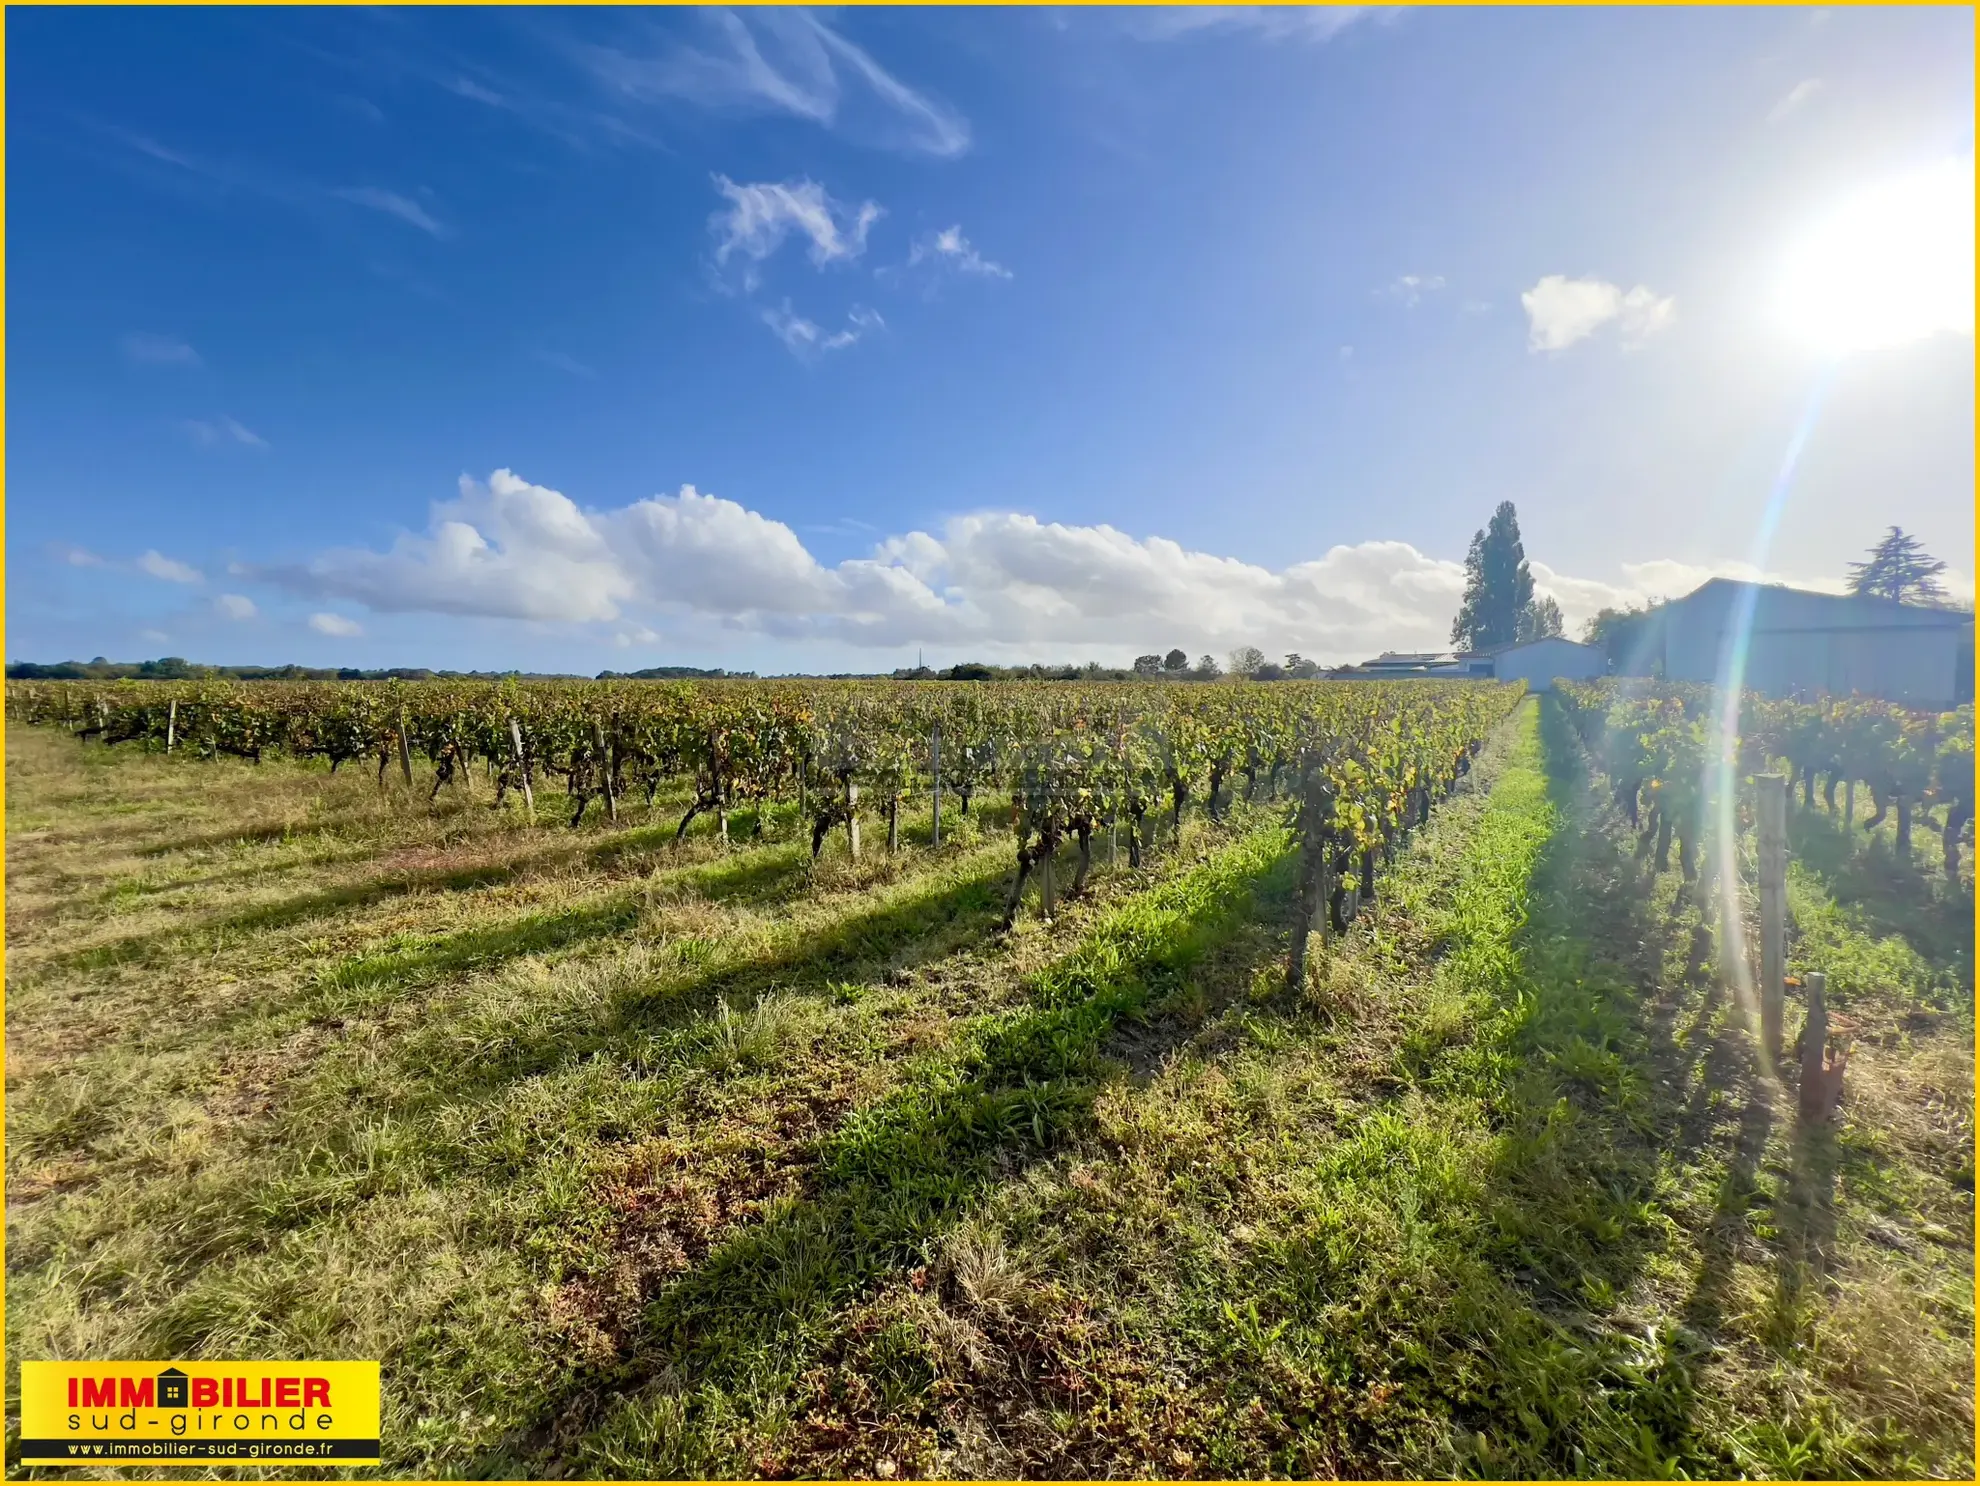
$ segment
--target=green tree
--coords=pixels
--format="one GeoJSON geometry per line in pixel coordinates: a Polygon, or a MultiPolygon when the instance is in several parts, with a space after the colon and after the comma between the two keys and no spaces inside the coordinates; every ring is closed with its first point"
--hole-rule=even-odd
{"type": "Polygon", "coordinates": [[[1258,647],[1246,645],[1232,651],[1229,658],[1230,669],[1233,674],[1247,677],[1252,675],[1265,665],[1266,657],[1258,647]]]}
{"type": "Polygon", "coordinates": [[[1523,550],[1515,509],[1511,502],[1501,502],[1486,527],[1475,534],[1466,558],[1466,587],[1461,606],[1453,625],[1451,637],[1453,644],[1476,650],[1517,640],[1521,618],[1533,601],[1533,582],[1523,550]]]}
{"type": "Polygon", "coordinates": [[[1131,668],[1135,675],[1143,677],[1154,677],[1160,674],[1162,667],[1162,657],[1158,654],[1148,654],[1136,657],[1131,668]]]}
{"type": "Polygon", "coordinates": [[[1869,561],[1850,564],[1849,590],[1855,595],[1932,605],[1945,604],[1947,596],[1938,575],[1944,572],[1947,564],[1926,554],[1921,543],[1894,524],[1871,550],[1869,561]]]}
{"type": "Polygon", "coordinates": [[[1556,599],[1549,596],[1530,602],[1518,620],[1516,639],[1523,641],[1562,636],[1564,632],[1564,620],[1556,599]]]}
{"type": "Polygon", "coordinates": [[[1178,674],[1188,670],[1189,662],[1186,652],[1177,647],[1166,654],[1163,661],[1163,669],[1168,672],[1178,674]]]}

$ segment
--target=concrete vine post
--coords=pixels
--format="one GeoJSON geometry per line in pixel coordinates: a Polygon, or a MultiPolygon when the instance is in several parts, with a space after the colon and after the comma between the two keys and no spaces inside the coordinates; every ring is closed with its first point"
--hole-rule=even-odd
{"type": "Polygon", "coordinates": [[[592,723],[592,734],[594,746],[598,755],[602,779],[602,787],[607,806],[609,820],[616,825],[618,818],[618,810],[612,775],[612,762],[601,721],[594,719],[592,723]]]}
{"type": "Polygon", "coordinates": [[[409,723],[406,709],[402,707],[399,714],[398,747],[403,780],[408,789],[413,783],[411,756],[408,734],[409,730],[409,723]]]}
{"type": "Polygon", "coordinates": [[[941,727],[938,721],[933,724],[931,733],[930,756],[930,769],[932,784],[932,807],[931,848],[941,847],[941,815],[942,793],[941,762],[941,727]]]}
{"type": "Polygon", "coordinates": [[[534,822],[533,791],[519,723],[513,716],[507,720],[524,799],[528,823],[533,826],[534,822]]]}
{"type": "Polygon", "coordinates": [[[1761,921],[1761,958],[1759,979],[1762,1043],[1767,1057],[1777,1064],[1781,1054],[1785,961],[1787,839],[1786,834],[1786,778],[1776,774],[1758,775],[1759,886],[1761,921]]]}

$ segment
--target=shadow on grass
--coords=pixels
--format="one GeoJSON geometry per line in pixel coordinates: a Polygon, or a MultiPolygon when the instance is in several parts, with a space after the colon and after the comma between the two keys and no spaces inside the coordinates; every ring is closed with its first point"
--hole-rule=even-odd
{"type": "MultiPolygon", "coordinates": [[[[1424,1343],[1463,1358],[1461,1392],[1434,1375],[1425,1384],[1452,1418],[1475,1431],[1458,1449],[1459,1473],[1489,1476],[1662,1476],[1716,1457],[1694,1423],[1700,1371],[1712,1354],[1708,1340],[1685,1327],[1660,1328],[1648,1337],[1619,1311],[1664,1241],[1661,1165],[1672,1151],[1709,1140],[1711,1121],[1682,1103],[1682,1091],[1705,1062],[1708,1082],[1742,1065],[1738,1038],[1707,1034],[1717,1015],[1708,991],[1683,1043],[1673,1034],[1707,962],[1681,913],[1663,900],[1654,873],[1595,799],[1573,731],[1553,698],[1541,698],[1539,721],[1548,797],[1557,825],[1534,865],[1508,1023],[1490,1034],[1495,1050],[1485,1096],[1499,1135],[1483,1195],[1489,1222],[1466,1257],[1445,1259],[1451,1291],[1424,1343]],[[1686,966],[1675,986],[1665,982],[1671,964],[1686,966]]],[[[1719,1206],[1728,1222],[1742,1212],[1771,1117],[1763,1105],[1750,1105],[1741,1142],[1745,1165],[1729,1176],[1719,1206]]],[[[1694,1296],[1693,1322],[1712,1326],[1729,1250],[1694,1296]]]]}
{"type": "Polygon", "coordinates": [[[1941,874],[1921,872],[1916,859],[1901,859],[1895,850],[1889,824],[1875,834],[1851,828],[1841,815],[1799,805],[1790,812],[1788,826],[1790,858],[1819,881],[1831,899],[1875,936],[1899,936],[1927,961],[1951,969],[1957,984],[1971,988],[1974,982],[1974,898],[1971,886],[1950,884],[1941,874]]]}
{"type": "MultiPolygon", "coordinates": [[[[892,1271],[927,1260],[936,1242],[997,1184],[1092,1127],[1094,1101],[1118,1070],[1103,1052],[1110,1033],[1172,991],[1215,947],[1254,924],[1258,899],[1288,896],[1293,872],[1282,843],[1268,836],[1123,905],[1078,949],[1035,977],[1022,1009],[982,1019],[953,1056],[922,1067],[888,1099],[847,1119],[819,1148],[808,1194],[778,1206],[655,1296],[631,1355],[610,1368],[574,1373],[540,1416],[481,1463],[493,1467],[560,1454],[572,1445],[587,1459],[610,1445],[616,1402],[657,1379],[686,1375],[706,1383],[734,1386],[793,1367],[823,1335],[839,1307],[892,1271]]],[[[975,910],[995,912],[1000,895],[994,893],[975,910]]]]}

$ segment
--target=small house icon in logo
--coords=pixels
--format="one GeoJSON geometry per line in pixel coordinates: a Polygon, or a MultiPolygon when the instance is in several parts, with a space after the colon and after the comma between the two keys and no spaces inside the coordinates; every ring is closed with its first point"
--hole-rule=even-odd
{"type": "Polygon", "coordinates": [[[157,1378],[157,1398],[159,1407],[183,1409],[189,1407],[189,1381],[187,1373],[173,1366],[161,1372],[157,1378]]]}

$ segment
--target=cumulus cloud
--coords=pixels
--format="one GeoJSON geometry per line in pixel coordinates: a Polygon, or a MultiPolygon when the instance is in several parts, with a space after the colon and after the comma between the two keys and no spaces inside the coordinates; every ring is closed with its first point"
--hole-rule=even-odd
{"type": "Polygon", "coordinates": [[[215,601],[216,610],[225,618],[235,621],[244,621],[256,617],[258,610],[252,600],[246,596],[237,594],[220,594],[215,601]]]}
{"type": "Polygon", "coordinates": [[[1625,292],[1618,285],[1594,278],[1570,278],[1559,274],[1544,276],[1520,297],[1529,318],[1529,349],[1534,352],[1560,352],[1614,323],[1625,348],[1634,348],[1670,325],[1675,313],[1675,298],[1660,296],[1641,284],[1625,292]]]}
{"type": "Polygon", "coordinates": [[[364,633],[358,622],[340,614],[325,611],[312,613],[308,618],[308,627],[317,633],[333,637],[354,637],[364,633]]]}
{"type": "Polygon", "coordinates": [[[928,263],[949,267],[964,274],[1009,280],[1013,274],[1000,264],[983,257],[964,235],[958,224],[918,240],[910,247],[909,266],[913,267],[928,263]]]}
{"type": "Polygon", "coordinates": [[[827,332],[816,323],[794,312],[787,299],[778,307],[765,309],[761,316],[764,324],[800,359],[827,352],[848,348],[870,331],[885,327],[878,311],[856,306],[848,313],[846,327],[837,331],[827,332]]]}
{"type": "MultiPolygon", "coordinates": [[[[1338,545],[1313,558],[1276,568],[1192,549],[1166,538],[1046,521],[1015,512],[980,512],[876,541],[866,555],[831,564],[819,562],[790,527],[735,502],[688,487],[609,510],[586,510],[563,494],[500,469],[484,484],[463,476],[456,498],[435,506],[425,533],[404,535],[387,550],[339,549],[298,567],[259,574],[298,592],[359,603],[376,612],[425,612],[603,627],[616,644],[648,644],[681,625],[711,626],[778,639],[883,647],[944,644],[994,656],[1068,647],[1127,656],[1162,642],[1217,650],[1244,643],[1336,661],[1357,660],[1385,649],[1442,649],[1465,582],[1462,565],[1396,541],[1338,545]]],[[[1571,634],[1599,609],[1683,594],[1713,575],[1765,577],[1741,566],[1649,561],[1623,566],[1618,581],[1577,578],[1534,562],[1536,590],[1561,604],[1571,634]]],[[[317,614],[309,622],[320,633],[341,634],[342,615],[317,614]]]]}
{"type": "Polygon", "coordinates": [[[1442,290],[1446,282],[1441,275],[1404,274],[1391,281],[1381,292],[1384,296],[1400,302],[1407,308],[1415,308],[1426,295],[1442,290]]]}
{"type": "Polygon", "coordinates": [[[124,337],[120,343],[122,352],[127,360],[137,365],[180,366],[197,367],[203,363],[195,348],[175,337],[143,333],[132,333],[124,337]]]}
{"type": "Polygon", "coordinates": [[[198,570],[187,564],[164,556],[155,550],[147,550],[136,561],[135,566],[142,572],[160,580],[190,585],[195,585],[203,582],[203,576],[198,570]]]}
{"type": "Polygon", "coordinates": [[[583,46],[574,53],[599,84],[616,97],[642,104],[675,98],[709,108],[784,113],[881,148],[951,159],[967,151],[971,138],[968,121],[946,105],[887,71],[872,55],[807,10],[767,9],[745,11],[715,10],[705,16],[711,34],[705,47],[666,41],[655,51],[625,46],[583,46]]]}

